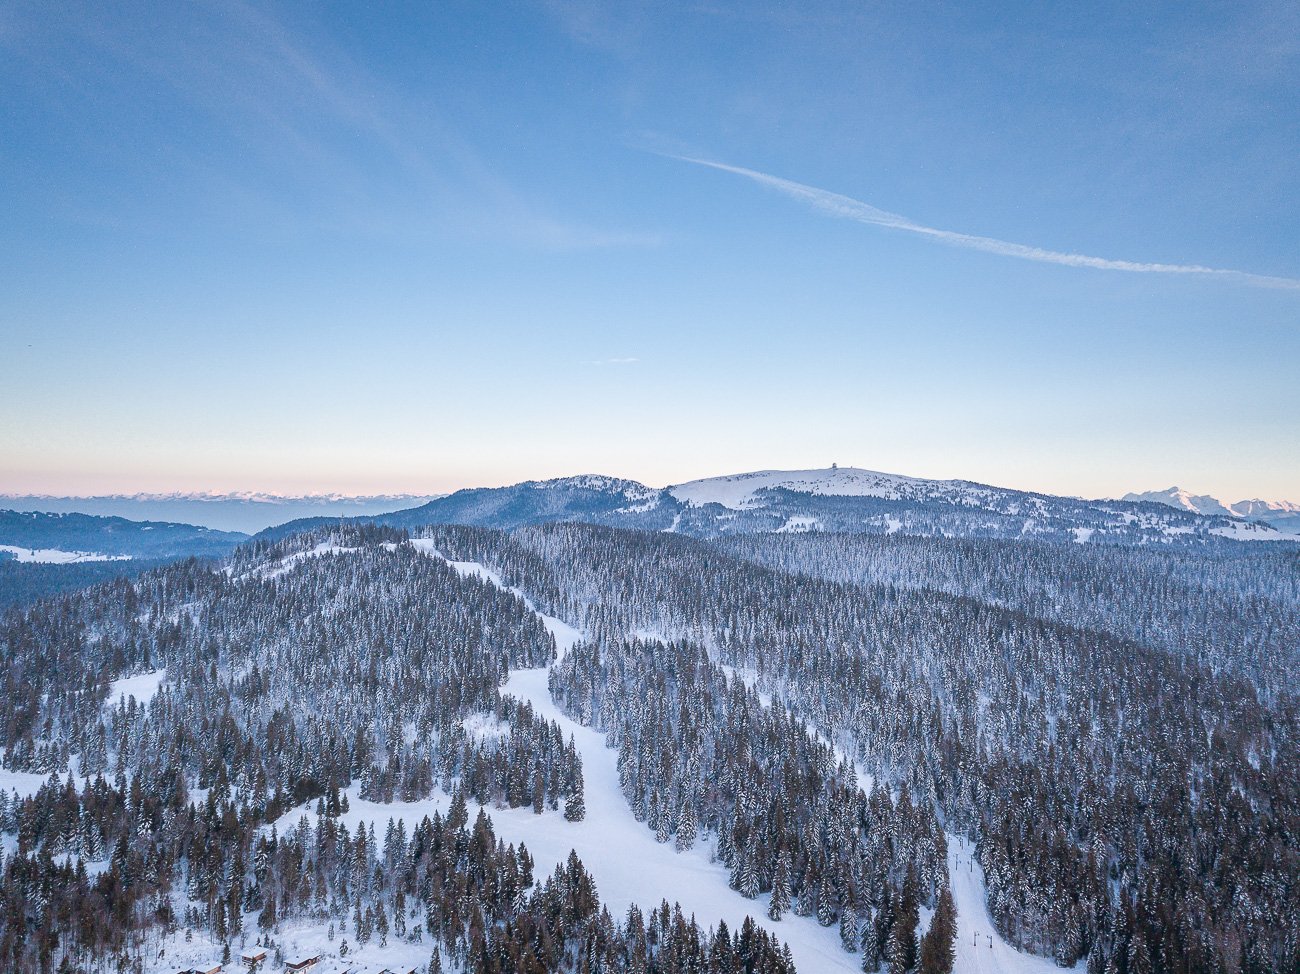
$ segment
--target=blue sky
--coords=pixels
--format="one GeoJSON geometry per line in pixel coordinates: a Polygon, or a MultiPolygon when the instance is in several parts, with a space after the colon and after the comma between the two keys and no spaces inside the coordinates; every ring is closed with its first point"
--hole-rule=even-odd
{"type": "Polygon", "coordinates": [[[438,4],[17,4],[0,8],[0,349],[0,490],[68,493],[171,489],[427,491],[594,471],[661,484],[749,468],[845,465],[1097,496],[1178,484],[1227,497],[1300,497],[1300,13],[1289,4],[442,3],[438,4]],[[1115,261],[1237,271],[1239,275],[1108,269],[1115,261]],[[1003,244],[1098,259],[1076,267],[1003,244]]]}

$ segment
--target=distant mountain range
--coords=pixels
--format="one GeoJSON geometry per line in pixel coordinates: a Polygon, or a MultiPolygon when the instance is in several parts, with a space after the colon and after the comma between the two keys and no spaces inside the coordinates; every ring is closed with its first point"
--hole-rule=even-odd
{"type": "Polygon", "coordinates": [[[38,498],[42,503],[84,507],[75,513],[0,512],[0,560],[62,564],[107,560],[221,556],[249,537],[250,531],[224,531],[190,523],[92,514],[108,505],[139,512],[166,505],[209,514],[207,520],[239,520],[262,527],[256,537],[274,539],[345,519],[414,529],[424,525],[459,524],[507,529],[563,520],[645,530],[675,532],[703,538],[745,533],[824,531],[1131,544],[1215,542],[1219,540],[1300,540],[1300,505],[1247,501],[1232,506],[1178,489],[1126,496],[1123,500],[1089,500],[1034,493],[956,480],[929,480],[852,468],[833,467],[819,470],[755,472],[697,480],[663,489],[609,476],[588,475],[522,483],[498,488],[471,488],[433,499],[403,495],[376,497],[169,494],[87,498],[38,498]]]}
{"type": "Polygon", "coordinates": [[[349,496],[336,493],[289,496],[251,491],[230,493],[188,492],[119,494],[84,497],[40,495],[0,495],[0,509],[54,513],[76,513],[198,525],[219,530],[250,534],[286,521],[314,516],[361,517],[386,513],[426,503],[438,494],[392,494],[349,496]]]}
{"type": "Polygon", "coordinates": [[[116,576],[135,574],[155,564],[184,557],[222,557],[247,539],[275,540],[343,520],[416,529],[428,525],[459,524],[507,529],[562,520],[707,538],[764,532],[896,533],[951,538],[1031,539],[1075,543],[1198,545],[1243,541],[1300,541],[1300,505],[1255,501],[1229,505],[1177,489],[1127,496],[1121,500],[1088,500],[1027,492],[957,480],[929,480],[852,468],[833,467],[819,470],[763,471],[710,478],[662,488],[608,476],[586,475],[489,488],[473,488],[434,498],[405,495],[280,497],[266,494],[149,494],[88,498],[0,497],[0,508],[17,502],[75,509],[64,513],[0,510],[0,607],[116,576]],[[99,513],[117,509],[135,514],[168,510],[199,525],[163,518],[143,520],[99,513]],[[217,530],[213,524],[240,524],[249,530],[217,530]]]}
{"type": "MultiPolygon", "coordinates": [[[[830,531],[1105,542],[1125,544],[1206,542],[1220,540],[1290,540],[1289,533],[1229,513],[1207,514],[1151,501],[1086,500],[1027,492],[955,480],[928,480],[852,468],[834,467],[820,470],[764,471],[705,479],[658,489],[634,481],[595,475],[526,482],[507,487],[466,489],[409,509],[366,518],[373,522],[411,528],[431,524],[462,524],[506,528],[566,520],[656,531],[673,531],[704,538],[752,532],[830,531]]],[[[312,518],[280,525],[259,535],[273,539],[321,525],[330,519],[312,518]]]]}
{"type": "Polygon", "coordinates": [[[1300,503],[1288,501],[1269,501],[1258,499],[1243,500],[1229,505],[1211,495],[1197,495],[1178,487],[1171,487],[1162,491],[1132,492],[1123,496],[1125,501],[1158,503],[1199,514],[1213,516],[1233,516],[1269,524],[1281,531],[1300,534],[1300,503]]]}

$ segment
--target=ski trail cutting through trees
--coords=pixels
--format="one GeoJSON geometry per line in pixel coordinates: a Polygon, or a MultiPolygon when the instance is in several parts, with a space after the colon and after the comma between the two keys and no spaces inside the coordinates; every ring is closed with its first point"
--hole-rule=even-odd
{"type": "Polygon", "coordinates": [[[987,910],[983,868],[973,858],[973,845],[955,834],[947,833],[950,886],[957,912],[957,933],[953,974],[1058,974],[1063,970],[1084,970],[1087,960],[1081,960],[1072,968],[1059,968],[1052,959],[1019,951],[996,932],[987,910]]]}
{"type": "MultiPolygon", "coordinates": [[[[550,667],[512,670],[500,692],[528,702],[540,718],[558,723],[566,737],[572,736],[584,766],[586,818],[580,823],[569,823],[556,811],[537,816],[530,808],[486,809],[499,836],[509,842],[525,844],[535,860],[538,879],[545,877],[574,850],[594,879],[602,901],[618,921],[624,920],[628,907],[635,903],[646,914],[663,900],[680,904],[684,914],[708,929],[722,920],[735,932],[747,917],[788,944],[800,974],[860,970],[861,954],[845,952],[840,945],[837,928],[822,928],[812,919],[789,914],[779,923],[766,918],[768,895],[749,900],[730,888],[726,868],[710,859],[710,844],[702,842],[691,850],[677,852],[672,844],[659,844],[651,831],[634,817],[620,786],[615,751],[607,747],[605,735],[572,720],[555,705],[549,690],[550,667]]],[[[477,575],[521,597],[555,637],[558,662],[583,636],[580,630],[535,608],[520,591],[504,586],[498,575],[479,563],[446,560],[462,575],[477,575]]],[[[430,542],[412,541],[421,551],[442,558],[430,542]]]]}

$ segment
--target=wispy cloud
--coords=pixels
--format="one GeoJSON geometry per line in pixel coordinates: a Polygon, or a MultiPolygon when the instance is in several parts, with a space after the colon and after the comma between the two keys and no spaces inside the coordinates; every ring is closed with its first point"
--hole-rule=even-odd
{"type": "MultiPolygon", "coordinates": [[[[480,145],[443,108],[443,88],[432,80],[422,85],[397,83],[386,62],[366,59],[365,45],[350,45],[308,16],[281,18],[255,0],[199,0],[137,12],[131,4],[72,5],[48,10],[39,4],[0,5],[0,59],[14,60],[33,89],[49,93],[50,103],[73,118],[88,104],[95,108],[82,136],[100,169],[192,205],[206,226],[220,219],[281,231],[342,233],[413,240],[435,235],[497,239],[549,251],[656,246],[660,235],[630,227],[595,225],[553,196],[546,174],[509,176],[492,145],[480,145]],[[101,122],[117,113],[131,126],[129,140],[101,122]],[[183,127],[150,122],[151,112],[159,118],[184,117],[183,127]]],[[[112,219],[171,226],[181,221],[172,207],[141,205],[112,211],[97,193],[76,209],[112,219]]]]}
{"type": "Polygon", "coordinates": [[[592,361],[591,365],[602,366],[611,365],[616,366],[636,364],[640,361],[638,357],[614,357],[610,358],[602,359],[592,361]]]}
{"type": "Polygon", "coordinates": [[[673,159],[741,176],[795,199],[831,216],[916,234],[947,244],[1004,256],[1073,267],[1141,273],[1211,276],[1259,287],[1300,290],[1300,279],[1256,274],[1243,271],[1194,265],[1120,260],[1052,250],[987,237],[930,227],[850,197],[742,167],[688,156],[670,155],[673,159]]]}

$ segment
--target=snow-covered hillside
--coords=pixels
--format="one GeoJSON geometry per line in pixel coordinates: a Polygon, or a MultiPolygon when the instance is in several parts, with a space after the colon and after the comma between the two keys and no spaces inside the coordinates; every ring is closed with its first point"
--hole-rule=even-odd
{"type": "Polygon", "coordinates": [[[1130,497],[1121,502],[1089,500],[1032,493],[956,480],[931,480],[855,468],[833,467],[827,469],[790,471],[769,470],[697,480],[668,488],[664,495],[679,504],[671,529],[703,536],[770,531],[810,530],[959,537],[1042,538],[1047,540],[1128,544],[1202,542],[1219,536],[1239,540],[1294,540],[1267,524],[1260,529],[1240,530],[1240,518],[1214,501],[1176,492],[1185,504],[1163,497],[1130,497]]]}
{"type": "MultiPolygon", "coordinates": [[[[823,470],[768,470],[696,480],[662,489],[612,477],[589,475],[527,482],[507,487],[464,490],[417,508],[375,518],[380,523],[412,529],[427,525],[460,524],[507,529],[563,521],[684,534],[704,538],[753,533],[810,531],[1038,540],[1118,544],[1206,544],[1228,537],[1243,540],[1281,539],[1269,529],[1242,532],[1232,526],[1240,520],[1229,510],[1201,513],[1191,504],[1090,500],[1041,494],[956,480],[933,480],[834,465],[823,470]]],[[[297,527],[287,524],[267,533],[269,540],[322,525],[311,520],[297,527]]]]}
{"type": "Polygon", "coordinates": [[[56,564],[69,564],[100,561],[131,561],[131,555],[111,555],[97,552],[75,551],[68,551],[55,548],[27,548],[14,545],[0,544],[0,558],[8,556],[14,560],[23,563],[56,564]]]}
{"type": "Polygon", "coordinates": [[[337,493],[290,495],[259,491],[218,492],[210,491],[187,492],[175,491],[91,496],[61,496],[34,494],[0,494],[0,508],[23,512],[73,513],[124,518],[136,521],[179,522],[218,530],[250,534],[293,519],[316,516],[351,517],[379,515],[425,503],[440,494],[392,494],[355,496],[337,493]]]}
{"type": "Polygon", "coordinates": [[[981,489],[976,486],[957,481],[933,481],[854,468],[831,467],[826,469],[793,471],[770,470],[702,479],[667,488],[673,497],[692,506],[715,504],[737,510],[760,504],[759,491],[777,489],[819,496],[866,497],[902,499],[944,491],[951,497],[972,496],[981,489]]]}
{"type": "Polygon", "coordinates": [[[63,563],[106,559],[111,557],[150,558],[223,556],[248,537],[242,534],[217,531],[191,524],[129,520],[124,518],[94,516],[82,513],[51,513],[4,509],[0,503],[0,548],[22,556],[21,550],[45,552],[44,556],[25,559],[63,563]]]}
{"type": "MultiPolygon", "coordinates": [[[[653,833],[633,816],[620,787],[615,752],[607,746],[604,735],[573,721],[553,702],[548,686],[549,667],[513,671],[502,692],[528,701],[543,718],[556,721],[574,740],[583,759],[587,814],[582,823],[567,823],[557,814],[537,816],[527,809],[488,810],[500,835],[509,841],[526,843],[540,866],[549,871],[574,849],[596,877],[602,898],[617,917],[634,903],[644,905],[676,899],[705,926],[715,926],[719,918],[737,930],[747,915],[789,944],[800,972],[857,972],[859,958],[842,950],[835,930],[819,926],[814,919],[789,914],[777,923],[766,918],[768,894],[749,901],[729,886],[725,867],[713,860],[711,841],[680,853],[670,844],[656,842],[653,833]]],[[[985,909],[983,869],[972,861],[963,839],[949,835],[949,867],[958,915],[956,974],[1046,974],[1060,970],[1051,960],[1016,951],[995,931],[985,909]]],[[[567,623],[531,608],[556,638],[557,662],[583,637],[581,632],[567,623]]],[[[502,585],[498,575],[476,562],[451,562],[457,570],[502,585]]],[[[437,554],[430,542],[414,541],[424,551],[437,554]]]]}
{"type": "MultiPolygon", "coordinates": [[[[542,718],[556,721],[575,742],[583,761],[587,815],[581,823],[567,823],[559,813],[536,815],[529,809],[488,809],[499,834],[508,841],[525,843],[542,873],[548,873],[575,850],[595,878],[602,900],[615,916],[622,916],[633,903],[649,908],[662,900],[677,901],[705,927],[715,927],[720,919],[737,930],[748,915],[789,944],[799,971],[856,972],[854,957],[841,950],[834,930],[819,927],[813,919],[789,915],[778,923],[766,919],[766,898],[748,900],[729,887],[726,868],[711,860],[709,843],[684,852],[656,841],[653,833],[634,817],[620,788],[615,752],[606,745],[605,735],[573,721],[554,704],[548,686],[550,667],[513,670],[501,692],[529,702],[542,718]]],[[[557,663],[584,635],[564,621],[536,610],[530,607],[556,639],[557,663]]],[[[450,562],[459,573],[479,576],[501,587],[500,578],[484,566],[470,562],[450,562]]],[[[416,541],[424,551],[437,554],[430,544],[416,541]]]]}
{"type": "MultiPolygon", "coordinates": [[[[1277,534],[1240,518],[1207,518],[1154,503],[1080,502],[976,487],[967,506],[834,493],[824,479],[796,475],[695,505],[598,481],[521,488],[509,501],[667,504],[677,518],[764,519],[785,531],[712,539],[574,523],[508,532],[449,524],[409,532],[377,523],[343,524],[243,546],[221,564],[190,559],[3,618],[0,850],[11,916],[39,917],[46,889],[67,937],[99,958],[127,948],[153,974],[267,949],[275,965],[319,955],[318,973],[643,970],[654,957],[758,957],[757,974],[906,967],[950,943],[959,974],[1045,974],[1056,967],[1180,953],[1186,970],[1206,969],[1204,950],[1254,929],[1252,970],[1288,969],[1293,932],[1252,927],[1258,915],[1288,917],[1295,848],[1270,811],[1292,806],[1294,735],[1282,702],[1294,678],[1294,552],[1278,545],[1234,545],[1216,532],[1277,534]],[[1168,923],[1131,906],[1147,887],[1173,902],[1215,902],[1205,941],[1168,940],[1168,923]],[[1009,525],[1015,517],[1064,532],[1069,543],[1020,545],[995,534],[959,542],[906,535],[918,526],[1009,525]],[[1205,537],[1201,549],[1094,543],[1097,536],[1123,530],[1205,537]],[[1146,782],[1163,766],[1198,785],[1161,804],[1140,800],[1146,782]],[[1236,850],[1212,876],[1180,868],[1226,847],[1236,850]],[[849,519],[885,518],[879,537],[833,530],[849,519]],[[138,918],[97,925],[100,914],[138,918]]],[[[31,969],[36,943],[10,940],[19,961],[0,968],[31,969]]]]}
{"type": "MultiPolygon", "coordinates": [[[[737,931],[748,917],[788,944],[799,972],[852,974],[860,970],[860,956],[843,951],[836,929],[790,912],[778,922],[766,917],[770,893],[749,900],[729,886],[727,869],[712,855],[717,837],[707,837],[692,849],[678,852],[671,843],[657,842],[653,832],[635,818],[621,789],[615,751],[607,746],[605,735],[573,721],[553,702],[548,684],[551,667],[512,670],[501,692],[529,703],[541,718],[556,722],[575,744],[582,759],[585,781],[586,815],[582,822],[569,822],[556,810],[537,815],[529,808],[485,807],[497,835],[507,842],[527,846],[539,875],[548,875],[575,851],[595,879],[600,899],[619,918],[634,904],[646,909],[664,900],[677,903],[702,926],[713,929],[721,920],[737,931]]],[[[962,839],[949,835],[949,868],[958,911],[955,974],[1046,974],[1060,970],[1051,960],[1016,951],[995,931],[985,909],[983,870],[971,860],[962,839]]],[[[300,923],[287,927],[282,943],[292,957],[320,955],[322,971],[371,971],[383,964],[412,964],[424,959],[407,944],[396,944],[387,952],[371,947],[344,960],[320,926],[300,923]]],[[[338,820],[353,830],[365,824],[382,833],[389,821],[403,821],[408,830],[435,811],[446,814],[452,800],[443,790],[416,802],[378,803],[361,798],[355,786],[348,791],[350,809],[338,820]]],[[[584,637],[578,629],[527,604],[556,640],[557,662],[584,637]]],[[[478,563],[448,560],[459,574],[478,577],[528,600],[523,592],[505,587],[498,574],[478,563]]],[[[304,819],[314,827],[318,818],[309,803],[284,815],[285,829],[304,819]]],[[[416,538],[411,544],[431,557],[442,558],[433,542],[416,538]]],[[[191,953],[174,942],[168,955],[172,962],[191,953]]],[[[930,917],[927,910],[917,933],[924,933],[930,917]]],[[[212,948],[205,944],[196,952],[205,956],[212,948]]],[[[472,805],[472,817],[482,806],[472,805]]]]}

